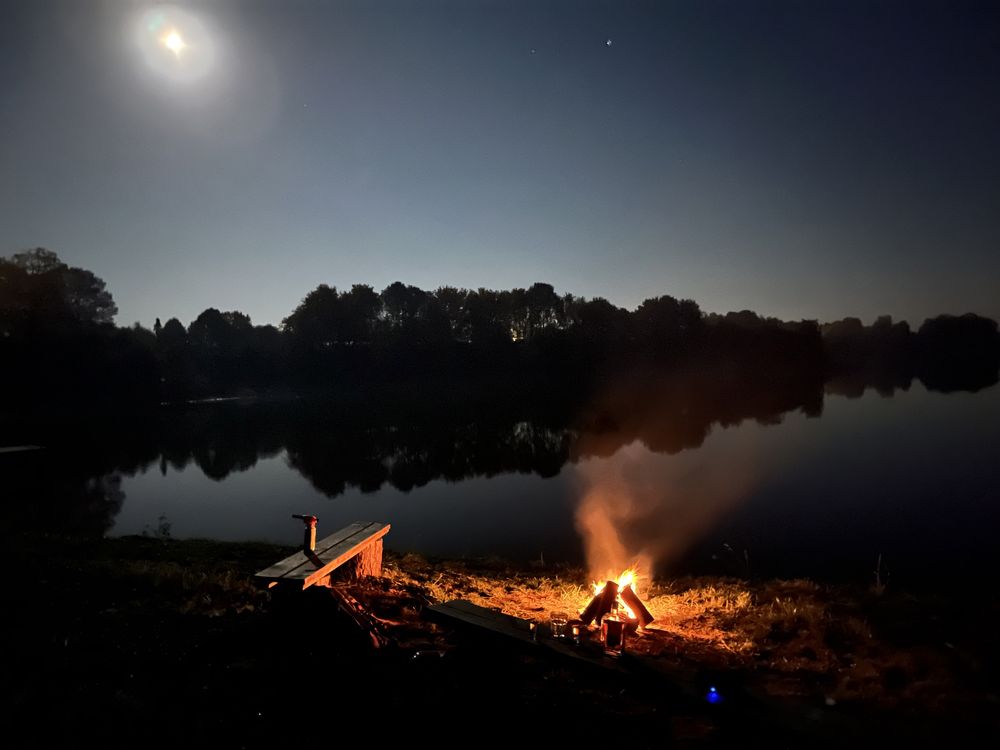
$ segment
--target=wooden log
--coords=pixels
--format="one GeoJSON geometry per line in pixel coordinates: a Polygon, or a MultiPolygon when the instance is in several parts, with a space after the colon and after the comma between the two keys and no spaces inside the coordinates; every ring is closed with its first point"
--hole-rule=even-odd
{"type": "Polygon", "coordinates": [[[622,600],[631,610],[642,627],[646,627],[654,621],[654,618],[641,600],[631,587],[631,585],[627,585],[618,592],[622,600]]]}
{"type": "Polygon", "coordinates": [[[356,580],[366,576],[381,577],[382,572],[383,542],[380,537],[360,552],[344,566],[346,577],[350,580],[356,580]]]}
{"type": "Polygon", "coordinates": [[[597,616],[597,621],[599,625],[603,618],[612,612],[616,608],[618,593],[618,584],[613,581],[608,581],[605,586],[599,612],[597,616]]]}
{"type": "Polygon", "coordinates": [[[591,600],[580,614],[579,618],[582,623],[589,626],[595,618],[602,599],[603,590],[593,596],[591,600]]]}
{"type": "Polygon", "coordinates": [[[581,614],[580,619],[583,623],[588,625],[595,621],[599,624],[604,616],[611,612],[614,607],[618,592],[618,586],[616,582],[608,580],[599,594],[596,594],[581,614]]]}

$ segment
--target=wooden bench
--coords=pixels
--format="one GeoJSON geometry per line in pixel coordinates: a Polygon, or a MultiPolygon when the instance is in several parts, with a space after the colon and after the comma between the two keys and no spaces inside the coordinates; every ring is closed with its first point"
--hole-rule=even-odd
{"type": "Polygon", "coordinates": [[[381,576],[383,544],[382,539],[390,530],[390,524],[375,522],[356,522],[318,541],[312,551],[301,550],[264,570],[258,572],[254,575],[258,582],[267,584],[268,588],[280,585],[290,588],[305,589],[314,585],[329,586],[331,572],[345,564],[351,565],[346,575],[355,578],[365,576],[381,576]]]}

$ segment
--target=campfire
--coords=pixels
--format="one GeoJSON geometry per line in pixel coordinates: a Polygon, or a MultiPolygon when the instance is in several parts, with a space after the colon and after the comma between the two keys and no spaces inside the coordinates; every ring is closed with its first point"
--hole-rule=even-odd
{"type": "Polygon", "coordinates": [[[586,626],[596,622],[599,627],[606,618],[623,621],[629,629],[646,628],[654,621],[653,617],[636,592],[637,571],[634,567],[625,570],[615,579],[609,579],[603,584],[593,583],[593,597],[580,614],[580,619],[586,626]]]}

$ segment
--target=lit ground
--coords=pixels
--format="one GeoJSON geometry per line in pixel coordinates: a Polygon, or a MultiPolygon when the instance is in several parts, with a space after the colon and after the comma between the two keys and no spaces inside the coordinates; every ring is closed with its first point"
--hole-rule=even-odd
{"type": "MultiPolygon", "coordinates": [[[[46,725],[67,748],[106,735],[109,717],[124,728],[176,745],[201,732],[227,746],[287,740],[289,711],[320,706],[302,694],[306,686],[341,713],[378,716],[388,704],[399,721],[389,727],[406,737],[447,700],[468,719],[490,725],[500,716],[543,717],[555,709],[567,716],[614,716],[607,733],[618,734],[618,719],[627,715],[632,747],[661,747],[666,736],[684,746],[713,747],[789,734],[811,746],[844,746],[844,737],[909,736],[913,741],[997,731],[994,707],[1000,702],[991,680],[999,664],[1000,644],[992,626],[1000,612],[996,596],[978,591],[911,594],[893,590],[823,586],[807,581],[754,581],[678,578],[638,587],[656,620],[648,635],[630,642],[629,649],[657,667],[653,677],[638,681],[508,647],[486,646],[468,634],[429,624],[420,614],[425,604],[462,598],[527,619],[545,620],[552,611],[578,612],[590,596],[583,572],[561,567],[514,567],[499,561],[437,561],[387,554],[384,578],[345,587],[380,623],[390,644],[376,652],[322,590],[277,595],[254,586],[252,574],[290,552],[274,546],[140,538],[85,540],[25,536],[8,540],[8,552],[33,574],[13,577],[8,586],[9,674],[0,696],[0,733],[46,725]],[[694,690],[709,676],[751,702],[732,701],[728,715],[709,710],[694,690]],[[312,685],[304,675],[350,675],[312,685]],[[449,658],[413,659],[420,652],[445,653],[449,658]]],[[[316,742],[325,738],[322,724],[308,725],[316,742]]]]}
{"type": "MultiPolygon", "coordinates": [[[[806,580],[749,582],[736,579],[679,578],[639,585],[646,606],[656,618],[646,637],[631,641],[633,651],[687,668],[732,669],[746,674],[757,690],[769,695],[809,697],[827,706],[850,703],[921,712],[974,712],[983,699],[992,657],[978,652],[980,632],[975,620],[967,620],[951,605],[898,592],[865,588],[825,587],[806,580]]],[[[415,555],[386,561],[386,586],[436,602],[460,598],[528,620],[544,621],[552,611],[579,612],[591,597],[590,585],[582,571],[568,569],[530,570],[508,568],[501,563],[429,562],[415,555]]],[[[967,602],[974,607],[985,602],[967,602]]]]}

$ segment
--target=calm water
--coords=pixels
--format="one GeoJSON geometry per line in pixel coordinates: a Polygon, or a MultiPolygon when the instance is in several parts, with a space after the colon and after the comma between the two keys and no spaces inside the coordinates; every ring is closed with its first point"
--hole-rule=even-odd
{"type": "Polygon", "coordinates": [[[827,394],[819,405],[763,407],[747,419],[727,407],[693,416],[678,394],[603,429],[524,421],[412,426],[348,427],[322,417],[289,417],[286,410],[201,406],[175,424],[128,428],[115,449],[95,452],[65,446],[3,459],[8,477],[31,463],[27,488],[54,480],[53,497],[80,492],[72,507],[84,523],[112,535],[168,533],[172,536],[298,543],[301,528],[291,513],[318,514],[321,534],[355,520],[386,520],[394,526],[387,542],[392,549],[438,556],[498,556],[526,560],[582,562],[587,539],[594,544],[592,555],[646,553],[665,571],[683,570],[870,580],[879,554],[889,578],[913,584],[932,579],[969,580],[993,577],[998,568],[993,550],[1000,511],[1000,387],[974,393],[938,394],[916,384],[887,398],[868,390],[860,399],[827,394]],[[72,471],[59,467],[73,453],[72,471]]]}

